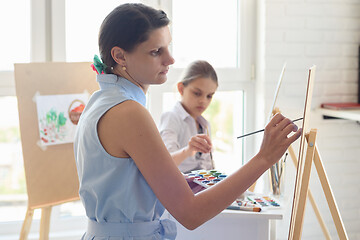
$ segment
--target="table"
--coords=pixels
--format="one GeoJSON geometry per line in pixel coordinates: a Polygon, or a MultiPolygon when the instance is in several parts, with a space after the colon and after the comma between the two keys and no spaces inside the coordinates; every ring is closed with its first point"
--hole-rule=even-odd
{"type": "Polygon", "coordinates": [[[178,233],[176,240],[187,240],[191,239],[202,240],[202,239],[211,240],[228,239],[226,240],[239,239],[263,240],[267,239],[276,240],[276,225],[275,220],[281,220],[283,217],[281,210],[265,210],[261,212],[255,212],[236,210],[225,210],[218,215],[193,231],[188,230],[179,223],[167,212],[165,214],[171,219],[176,221],[178,233]]]}

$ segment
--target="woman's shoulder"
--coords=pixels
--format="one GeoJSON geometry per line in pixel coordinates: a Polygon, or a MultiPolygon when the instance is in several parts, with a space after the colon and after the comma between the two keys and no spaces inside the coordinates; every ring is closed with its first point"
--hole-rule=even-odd
{"type": "Polygon", "coordinates": [[[149,113],[146,109],[146,108],[136,101],[129,99],[126,100],[116,105],[110,109],[109,110],[107,114],[112,115],[111,117],[115,119],[123,120],[127,120],[134,121],[136,118],[138,122],[139,121],[149,119],[147,118],[142,118],[146,116],[148,117],[149,113]]]}
{"type": "Polygon", "coordinates": [[[148,132],[154,132],[156,127],[150,114],[140,103],[132,100],[127,100],[109,109],[102,117],[99,122],[97,127],[100,140],[106,151],[113,156],[120,157],[129,157],[125,147],[131,144],[138,146],[139,138],[144,137],[148,137],[148,132]]]}
{"type": "Polygon", "coordinates": [[[141,126],[147,125],[153,121],[152,117],[145,107],[139,103],[133,100],[126,100],[110,108],[102,117],[100,122],[103,128],[108,129],[109,133],[115,135],[119,134],[126,137],[125,131],[131,133],[132,130],[137,129],[141,126]]]}

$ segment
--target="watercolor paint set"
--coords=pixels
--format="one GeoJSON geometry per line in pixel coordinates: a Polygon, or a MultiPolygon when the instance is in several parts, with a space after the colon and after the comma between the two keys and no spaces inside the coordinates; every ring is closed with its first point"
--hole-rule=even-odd
{"type": "Polygon", "coordinates": [[[190,173],[184,174],[185,177],[188,182],[193,182],[199,185],[204,188],[208,188],[214,185],[222,180],[227,177],[227,175],[223,173],[216,170],[195,170],[190,173]]]}
{"type": "Polygon", "coordinates": [[[252,202],[263,208],[267,208],[267,209],[271,208],[275,208],[276,209],[280,208],[281,206],[280,202],[272,197],[268,196],[247,196],[247,200],[252,202]]]}
{"type": "MultiPolygon", "coordinates": [[[[226,174],[217,170],[196,170],[189,173],[183,174],[193,192],[196,193],[215,185],[216,183],[220,182],[228,176],[226,174]]],[[[264,196],[256,194],[257,195],[250,195],[246,196],[246,200],[241,200],[239,199],[229,206],[228,209],[241,210],[245,210],[259,212],[263,209],[270,209],[274,208],[276,209],[281,207],[279,201],[269,196],[264,196]]]]}
{"type": "Polygon", "coordinates": [[[259,212],[263,209],[260,206],[251,201],[236,200],[236,201],[231,204],[227,209],[234,210],[239,210],[255,212],[259,212]]]}

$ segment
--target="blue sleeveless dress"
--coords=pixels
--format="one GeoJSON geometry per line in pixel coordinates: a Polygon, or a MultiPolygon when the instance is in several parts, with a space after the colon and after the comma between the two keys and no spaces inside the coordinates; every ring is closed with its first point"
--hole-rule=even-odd
{"type": "Polygon", "coordinates": [[[98,137],[97,128],[98,121],[109,109],[126,100],[133,100],[145,106],[146,100],[144,92],[137,86],[125,79],[112,74],[96,75],[101,89],[93,94],[83,112],[79,121],[74,143],[74,149],[77,168],[80,184],[79,193],[88,218],[88,228],[82,239],[87,240],[91,239],[98,240],[102,239],[123,240],[166,239],[176,239],[176,224],[168,219],[159,220],[165,209],[157,198],[139,170],[132,158],[119,158],[109,155],[102,146],[98,137]]]}

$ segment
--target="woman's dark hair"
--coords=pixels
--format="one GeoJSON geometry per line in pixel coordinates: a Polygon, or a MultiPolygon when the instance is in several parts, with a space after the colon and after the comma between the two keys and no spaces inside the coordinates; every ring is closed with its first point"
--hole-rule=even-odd
{"type": "Polygon", "coordinates": [[[207,61],[202,60],[199,60],[192,62],[186,69],[180,81],[181,82],[182,82],[184,86],[186,86],[193,81],[199,78],[208,78],[212,79],[218,86],[218,80],[216,72],[212,66],[212,65],[207,62],[207,61]]]}
{"type": "Polygon", "coordinates": [[[99,52],[102,60],[108,67],[105,72],[110,72],[110,67],[114,67],[116,63],[111,55],[111,49],[116,46],[121,48],[128,52],[134,50],[137,45],[148,40],[150,33],[154,30],[168,25],[170,21],[164,11],[152,8],[143,4],[135,4],[127,3],[117,7],[111,12],[108,15],[104,20],[100,28],[98,43],[99,45],[99,52]]]}

